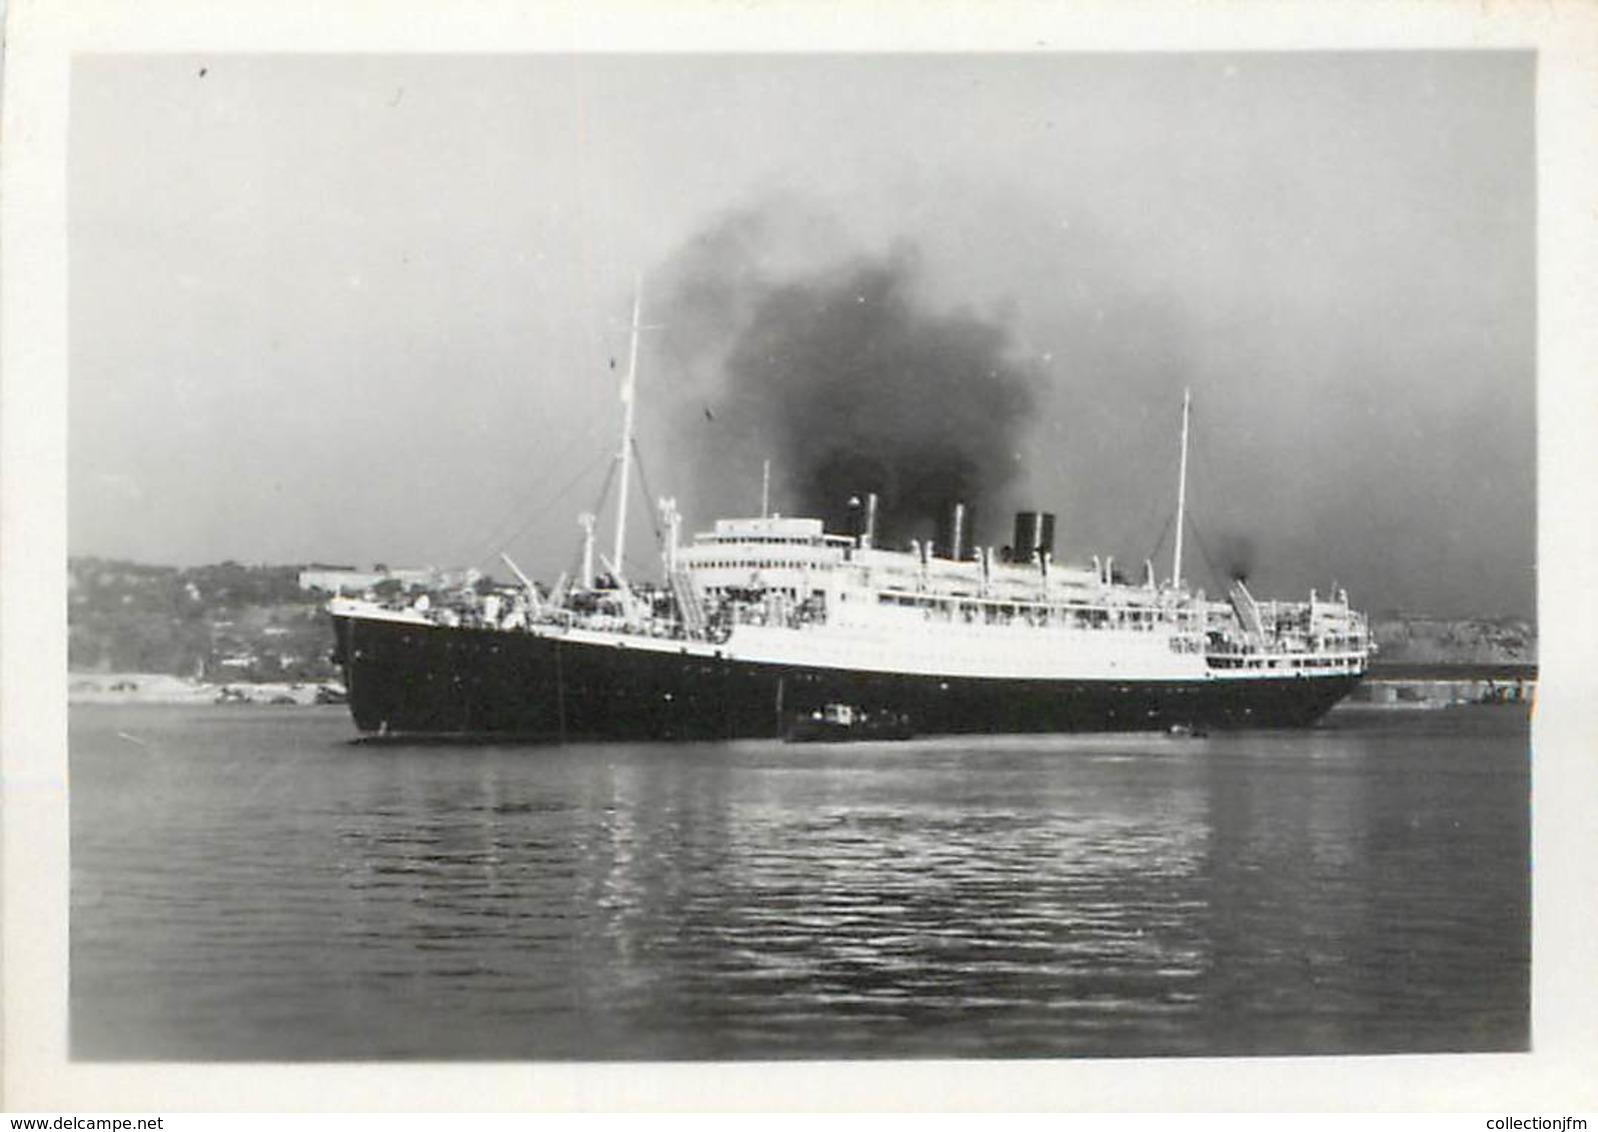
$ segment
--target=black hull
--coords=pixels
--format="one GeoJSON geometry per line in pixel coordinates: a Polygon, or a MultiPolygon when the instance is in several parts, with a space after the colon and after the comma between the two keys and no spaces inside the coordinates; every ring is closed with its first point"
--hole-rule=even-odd
{"type": "Polygon", "coordinates": [[[1160,682],[948,678],[784,666],[566,640],[490,629],[457,628],[334,615],[338,661],[344,669],[352,716],[361,732],[390,736],[510,738],[555,741],[582,739],[667,740],[782,737],[795,721],[831,703],[847,703],[866,712],[903,715],[917,734],[1143,731],[1302,727],[1312,725],[1351,690],[1359,678],[1350,675],[1160,682]]]}

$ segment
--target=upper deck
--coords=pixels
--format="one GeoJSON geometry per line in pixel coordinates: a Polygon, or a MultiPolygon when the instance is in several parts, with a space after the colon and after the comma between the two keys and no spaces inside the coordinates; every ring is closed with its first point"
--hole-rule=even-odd
{"type": "Polygon", "coordinates": [[[1172,651],[1207,654],[1218,668],[1249,668],[1254,657],[1336,656],[1339,664],[1361,664],[1369,646],[1364,618],[1349,608],[1345,595],[1302,602],[1256,602],[1240,584],[1224,601],[1208,601],[1202,592],[1156,582],[1148,566],[1143,584],[1128,584],[1114,576],[1108,559],[1087,565],[1061,565],[1045,552],[1028,562],[1005,561],[991,549],[977,549],[971,558],[939,557],[928,545],[912,543],[906,551],[875,547],[856,537],[827,534],[818,518],[723,519],[675,554],[687,591],[715,624],[777,627],[922,632],[939,625],[968,630],[1154,635],[1168,639],[1172,651]]]}

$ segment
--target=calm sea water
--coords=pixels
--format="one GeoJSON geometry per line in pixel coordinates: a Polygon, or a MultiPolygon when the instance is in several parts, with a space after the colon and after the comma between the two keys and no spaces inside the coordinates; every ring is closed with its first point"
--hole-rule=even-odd
{"type": "Polygon", "coordinates": [[[1336,714],[1317,731],[1244,735],[961,739],[825,746],[757,742],[701,745],[441,748],[356,745],[342,709],[81,707],[71,709],[71,1025],[73,1056],[86,1059],[664,1059],[1122,1056],[1518,1050],[1529,1045],[1529,721],[1519,708],[1336,714]]]}

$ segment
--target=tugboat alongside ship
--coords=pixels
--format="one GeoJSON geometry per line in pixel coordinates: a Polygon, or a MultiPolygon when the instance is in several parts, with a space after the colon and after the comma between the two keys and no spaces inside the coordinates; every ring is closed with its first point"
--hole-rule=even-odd
{"type": "Polygon", "coordinates": [[[1169,578],[1160,581],[1146,562],[1141,583],[1124,582],[1108,560],[1073,565],[1055,559],[1053,514],[1018,512],[1009,548],[973,546],[965,507],[955,502],[942,519],[939,538],[900,546],[878,546],[875,495],[852,501],[847,531],[826,531],[821,519],[770,514],[722,520],[684,544],[675,501],[662,499],[661,584],[644,584],[623,576],[639,322],[636,304],[631,358],[624,380],[614,546],[597,572],[593,515],[583,515],[584,541],[579,576],[546,592],[511,565],[524,587],[512,600],[492,596],[468,619],[447,610],[338,598],[329,605],[354,723],[364,734],[396,737],[667,740],[784,737],[800,741],[978,732],[1160,731],[1197,734],[1209,729],[1311,726],[1364,676],[1372,647],[1367,622],[1341,591],[1296,602],[1257,600],[1239,579],[1221,601],[1187,587],[1182,570],[1189,406],[1184,399],[1174,547],[1169,578]]]}
{"type": "Polygon", "coordinates": [[[785,737],[788,742],[842,742],[868,740],[905,740],[913,737],[913,731],[907,718],[897,713],[870,713],[857,711],[849,704],[832,703],[794,721],[785,737]]]}

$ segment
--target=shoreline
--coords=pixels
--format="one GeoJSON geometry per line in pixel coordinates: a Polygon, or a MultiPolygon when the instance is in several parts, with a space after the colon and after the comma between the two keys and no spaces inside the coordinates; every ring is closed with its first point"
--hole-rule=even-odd
{"type": "MultiPolygon", "coordinates": [[[[341,702],[346,690],[337,682],[246,682],[212,683],[167,674],[125,673],[69,673],[68,704],[131,705],[137,704],[215,706],[258,705],[307,707],[341,702]]],[[[1535,695],[1536,679],[1503,680],[1460,678],[1397,679],[1369,674],[1351,696],[1334,707],[1332,711],[1409,711],[1478,704],[1531,702],[1535,695]]]]}
{"type": "Polygon", "coordinates": [[[68,704],[106,704],[219,705],[246,704],[288,706],[314,706],[339,700],[329,700],[328,696],[343,697],[343,685],[331,681],[311,682],[302,681],[209,683],[195,679],[157,673],[91,673],[69,672],[68,704]]]}

